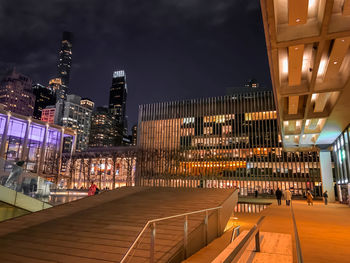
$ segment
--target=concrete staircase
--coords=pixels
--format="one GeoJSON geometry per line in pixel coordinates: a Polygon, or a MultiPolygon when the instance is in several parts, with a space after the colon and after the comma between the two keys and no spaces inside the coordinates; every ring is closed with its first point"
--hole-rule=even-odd
{"type": "MultiPolygon", "coordinates": [[[[87,263],[94,262],[119,262],[148,220],[219,206],[223,206],[218,217],[215,211],[209,214],[209,229],[208,238],[209,242],[222,232],[237,201],[237,192],[233,189],[160,188],[126,187],[68,203],[15,219],[0,223],[0,262],[82,262],[87,263]],[[219,217],[220,223],[216,222],[219,217]]],[[[184,220],[180,218],[159,222],[156,227],[155,262],[179,262],[184,258],[183,241],[183,229],[184,220]]],[[[188,257],[205,245],[204,227],[204,213],[188,217],[189,238],[188,243],[188,257]]],[[[147,230],[126,262],[149,262],[150,230],[147,230]]]]}

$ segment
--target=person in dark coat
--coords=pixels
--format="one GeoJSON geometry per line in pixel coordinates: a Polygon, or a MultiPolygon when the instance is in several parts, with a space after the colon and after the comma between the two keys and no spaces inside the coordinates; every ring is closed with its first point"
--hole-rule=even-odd
{"type": "Polygon", "coordinates": [[[279,205],[281,205],[282,192],[278,187],[275,194],[276,194],[276,196],[278,204],[279,205]]]}
{"type": "Polygon", "coordinates": [[[328,194],[327,189],[323,194],[324,202],[326,206],[328,203],[328,194]]]}

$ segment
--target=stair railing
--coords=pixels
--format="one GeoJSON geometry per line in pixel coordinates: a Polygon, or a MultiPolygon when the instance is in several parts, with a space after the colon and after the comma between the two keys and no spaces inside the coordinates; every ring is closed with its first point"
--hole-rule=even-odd
{"type": "Polygon", "coordinates": [[[223,206],[215,207],[196,211],[184,213],[166,217],[149,220],[145,225],[138,235],[133,243],[129,248],[126,253],[121,260],[120,263],[125,263],[127,258],[130,254],[132,250],[140,239],[141,237],[148,228],[150,228],[151,232],[150,255],[150,263],[154,263],[155,258],[154,257],[155,248],[156,228],[156,223],[162,221],[166,220],[180,217],[184,217],[184,223],[183,240],[184,258],[186,259],[188,256],[188,216],[191,215],[201,213],[205,213],[205,217],[204,221],[205,227],[205,240],[206,246],[208,243],[208,231],[209,211],[217,210],[217,217],[218,237],[220,234],[221,229],[220,220],[220,210],[223,206]]]}

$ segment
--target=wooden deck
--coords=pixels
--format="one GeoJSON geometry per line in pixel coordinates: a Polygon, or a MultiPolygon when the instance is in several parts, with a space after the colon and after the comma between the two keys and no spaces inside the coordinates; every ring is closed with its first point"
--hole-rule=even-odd
{"type": "MultiPolygon", "coordinates": [[[[235,191],[227,189],[154,188],[133,187],[119,189],[66,204],[0,223],[0,262],[63,262],[67,263],[72,262],[94,263],[119,262],[138,234],[148,220],[221,205],[235,191]]],[[[183,220],[177,219],[170,223],[159,224],[157,229],[156,250],[156,259],[165,262],[177,248],[176,246],[183,235],[183,220]]],[[[133,256],[129,262],[148,262],[150,237],[146,235],[144,239],[133,253],[133,256]]],[[[197,225],[203,223],[203,215],[195,217],[189,217],[189,231],[193,230],[197,225]]]]}

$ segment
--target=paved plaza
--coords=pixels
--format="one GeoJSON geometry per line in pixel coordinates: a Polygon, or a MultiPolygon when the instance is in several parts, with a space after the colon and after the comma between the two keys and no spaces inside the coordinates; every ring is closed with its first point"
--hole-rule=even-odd
{"type": "MultiPolygon", "coordinates": [[[[307,206],[306,201],[302,200],[294,200],[293,206],[299,234],[304,261],[308,263],[335,262],[348,262],[350,257],[350,251],[347,246],[350,242],[350,209],[348,206],[339,204],[330,204],[326,206],[320,201],[314,202],[314,206],[307,206]]],[[[238,219],[232,220],[234,224],[241,225],[241,231],[249,230],[263,214],[266,217],[262,225],[261,231],[287,234],[291,234],[294,254],[294,262],[296,262],[294,233],[290,207],[283,205],[278,207],[275,200],[263,199],[244,199],[244,201],[267,202],[272,202],[272,205],[261,213],[236,213],[235,215],[238,219]]],[[[223,236],[217,239],[187,260],[188,263],[200,263],[210,262],[215,259],[228,244],[231,235],[231,231],[227,231],[223,236]]]]}

